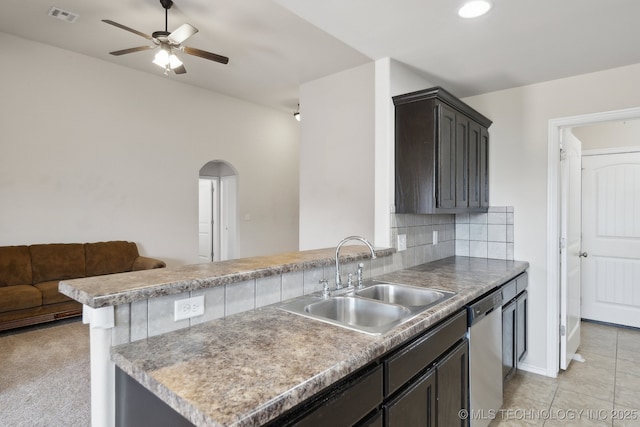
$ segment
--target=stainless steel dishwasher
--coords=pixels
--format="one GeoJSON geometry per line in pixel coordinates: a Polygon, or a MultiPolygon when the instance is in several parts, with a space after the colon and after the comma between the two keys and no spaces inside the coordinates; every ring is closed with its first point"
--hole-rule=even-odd
{"type": "Polygon", "coordinates": [[[501,290],[497,290],[467,305],[469,345],[469,373],[470,401],[469,426],[474,427],[486,427],[497,414],[503,403],[502,350],[502,316],[501,312],[502,298],[501,290]]]}

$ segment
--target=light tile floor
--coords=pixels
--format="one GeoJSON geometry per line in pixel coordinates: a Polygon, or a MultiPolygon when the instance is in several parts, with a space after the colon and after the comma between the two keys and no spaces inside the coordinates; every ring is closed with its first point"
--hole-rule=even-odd
{"type": "Polygon", "coordinates": [[[572,361],[568,370],[560,372],[557,378],[542,376],[519,370],[505,385],[503,408],[489,427],[515,426],[542,426],[546,427],[561,426],[640,426],[640,330],[621,328],[582,321],[581,327],[581,344],[577,352],[585,358],[585,362],[572,361]]]}

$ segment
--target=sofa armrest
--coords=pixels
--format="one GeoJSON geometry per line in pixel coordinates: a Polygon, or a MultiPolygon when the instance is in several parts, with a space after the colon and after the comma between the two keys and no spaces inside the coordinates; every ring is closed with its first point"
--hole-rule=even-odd
{"type": "Polygon", "coordinates": [[[166,262],[156,259],[142,256],[138,256],[134,262],[132,267],[132,271],[145,270],[150,269],[161,268],[166,267],[166,262]]]}

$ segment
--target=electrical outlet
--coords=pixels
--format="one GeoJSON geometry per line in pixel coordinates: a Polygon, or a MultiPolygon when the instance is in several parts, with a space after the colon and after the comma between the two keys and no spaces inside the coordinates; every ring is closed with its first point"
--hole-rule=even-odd
{"type": "Polygon", "coordinates": [[[174,302],[174,321],[178,322],[177,321],[186,319],[204,314],[204,295],[194,297],[180,300],[174,302]]]}
{"type": "Polygon", "coordinates": [[[432,244],[434,245],[438,244],[438,232],[437,230],[433,230],[432,239],[432,244]]]}
{"type": "Polygon", "coordinates": [[[406,234],[401,234],[397,236],[397,251],[404,251],[407,249],[406,234]]]}

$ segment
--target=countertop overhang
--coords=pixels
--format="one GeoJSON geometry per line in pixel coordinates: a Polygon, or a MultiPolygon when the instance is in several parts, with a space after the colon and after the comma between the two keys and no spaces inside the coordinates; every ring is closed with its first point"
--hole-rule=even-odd
{"type": "MultiPolygon", "coordinates": [[[[96,308],[120,305],[152,298],[212,287],[285,273],[330,265],[335,262],[335,248],[322,249],[285,253],[276,255],[245,258],[216,262],[122,273],[60,281],[59,292],[89,307],[96,308]]],[[[340,254],[341,263],[371,258],[369,250],[361,245],[351,245],[342,247],[340,254]]],[[[380,257],[391,255],[396,250],[392,248],[375,248],[376,255],[380,257]]]]}
{"type": "Polygon", "coordinates": [[[430,309],[382,336],[372,336],[319,322],[279,310],[275,305],[249,311],[177,331],[112,348],[111,356],[116,365],[191,422],[199,426],[257,426],[268,422],[339,380],[376,360],[381,356],[461,309],[464,305],[528,269],[528,262],[460,257],[446,259],[380,276],[375,279],[457,292],[456,296],[430,309]]]}

